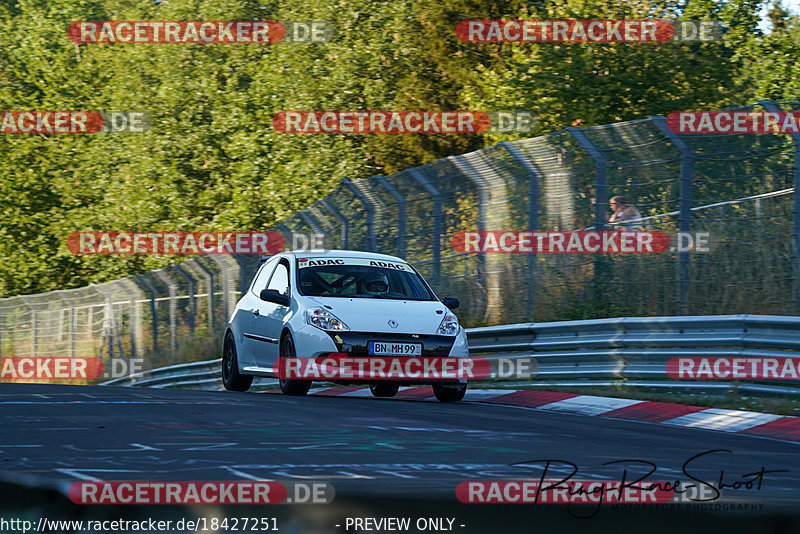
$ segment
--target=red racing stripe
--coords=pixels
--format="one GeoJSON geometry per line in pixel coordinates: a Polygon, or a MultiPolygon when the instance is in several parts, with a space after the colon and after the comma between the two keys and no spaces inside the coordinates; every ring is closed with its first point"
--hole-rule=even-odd
{"type": "Polygon", "coordinates": [[[329,388],[322,390],[310,393],[310,394],[315,395],[336,396],[345,394],[354,391],[366,389],[360,386],[358,387],[337,387],[329,388]]]}
{"type": "Polygon", "coordinates": [[[747,429],[739,432],[741,434],[747,434],[765,437],[775,438],[790,441],[800,442],[800,418],[796,417],[783,417],[783,418],[747,429]]]}
{"type": "Polygon", "coordinates": [[[624,407],[601,414],[602,417],[651,422],[660,422],[707,409],[706,407],[689,406],[677,404],[656,402],[643,402],[629,406],[624,407]]]}
{"type": "Polygon", "coordinates": [[[482,402],[535,408],[540,406],[580,396],[576,394],[572,394],[555,392],[523,390],[482,400],[482,402]]]}
{"type": "Polygon", "coordinates": [[[396,397],[403,399],[425,399],[430,398],[435,396],[431,387],[416,387],[411,389],[403,390],[399,391],[396,397]]]}

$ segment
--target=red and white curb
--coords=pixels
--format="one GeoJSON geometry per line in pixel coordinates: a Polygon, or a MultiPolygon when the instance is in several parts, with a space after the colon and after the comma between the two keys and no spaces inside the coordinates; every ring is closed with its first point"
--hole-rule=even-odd
{"type": "MultiPolygon", "coordinates": [[[[467,391],[464,401],[524,407],[549,412],[595,416],[632,421],[638,421],[701,429],[738,433],[796,442],[800,442],[800,417],[784,416],[765,413],[702,407],[677,404],[533,390],[476,389],[467,391]]],[[[372,397],[368,388],[362,387],[313,388],[308,394],[321,396],[372,397]]],[[[435,401],[431,387],[406,387],[401,389],[393,399],[435,401]]]]}

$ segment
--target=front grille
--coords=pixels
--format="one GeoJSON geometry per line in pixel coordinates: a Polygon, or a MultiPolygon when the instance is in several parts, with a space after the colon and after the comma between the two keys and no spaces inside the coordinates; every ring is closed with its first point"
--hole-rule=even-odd
{"type": "Polygon", "coordinates": [[[444,357],[448,356],[455,340],[454,336],[448,336],[413,334],[376,333],[362,332],[347,332],[341,333],[329,332],[331,339],[336,343],[337,349],[341,352],[357,355],[368,355],[368,341],[419,343],[423,344],[422,356],[437,356],[444,357]],[[336,339],[337,335],[341,339],[341,343],[336,339]]]}

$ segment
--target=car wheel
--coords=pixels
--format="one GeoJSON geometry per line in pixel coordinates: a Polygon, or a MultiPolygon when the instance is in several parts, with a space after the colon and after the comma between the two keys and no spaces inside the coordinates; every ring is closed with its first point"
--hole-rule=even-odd
{"type": "Polygon", "coordinates": [[[393,397],[398,393],[399,389],[399,385],[390,383],[374,383],[369,385],[370,389],[373,396],[378,397],[393,397]]]}
{"type": "Polygon", "coordinates": [[[443,402],[456,402],[462,400],[465,395],[467,388],[467,384],[453,385],[446,385],[436,384],[432,386],[434,394],[438,401],[443,402]]]}
{"type": "MultiPolygon", "coordinates": [[[[281,378],[279,381],[281,392],[288,395],[299,396],[306,395],[309,390],[311,385],[311,381],[286,379],[281,378]]],[[[291,334],[287,333],[282,336],[280,344],[280,352],[279,357],[284,358],[296,356],[295,348],[291,334]]]]}
{"type": "Polygon", "coordinates": [[[253,376],[240,374],[238,370],[238,364],[236,348],[234,337],[232,333],[228,332],[225,337],[223,347],[222,370],[222,378],[225,389],[232,391],[244,392],[250,388],[253,380],[253,376]]]}

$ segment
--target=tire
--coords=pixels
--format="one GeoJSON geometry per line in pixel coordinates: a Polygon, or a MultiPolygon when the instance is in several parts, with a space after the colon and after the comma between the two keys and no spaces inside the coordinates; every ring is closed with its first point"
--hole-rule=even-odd
{"type": "Polygon", "coordinates": [[[395,396],[398,392],[399,388],[398,384],[389,383],[383,382],[385,383],[376,383],[370,384],[370,390],[373,396],[378,397],[391,397],[395,396]]]}
{"type": "Polygon", "coordinates": [[[461,400],[464,398],[467,388],[467,384],[461,384],[456,386],[436,384],[432,386],[434,394],[438,401],[443,402],[456,402],[461,400]]]}
{"type": "Polygon", "coordinates": [[[240,374],[238,370],[238,362],[235,341],[232,333],[228,332],[225,337],[223,347],[222,370],[222,378],[225,389],[232,391],[243,392],[249,389],[253,380],[253,376],[240,374]]]}
{"type": "MultiPolygon", "coordinates": [[[[295,396],[303,396],[307,394],[311,385],[311,381],[303,380],[279,379],[280,388],[283,394],[295,396]]],[[[291,357],[296,356],[295,348],[291,334],[287,333],[281,337],[279,357],[291,357]]]]}

